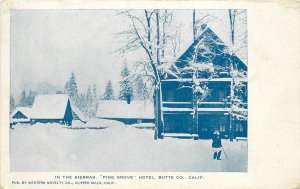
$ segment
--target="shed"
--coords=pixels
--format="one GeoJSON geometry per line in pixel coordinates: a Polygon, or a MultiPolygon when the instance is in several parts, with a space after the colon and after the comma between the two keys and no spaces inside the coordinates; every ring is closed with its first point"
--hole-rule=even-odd
{"type": "Polygon", "coordinates": [[[31,112],[31,108],[27,107],[17,107],[11,114],[10,121],[12,124],[21,123],[30,123],[31,112]]]}

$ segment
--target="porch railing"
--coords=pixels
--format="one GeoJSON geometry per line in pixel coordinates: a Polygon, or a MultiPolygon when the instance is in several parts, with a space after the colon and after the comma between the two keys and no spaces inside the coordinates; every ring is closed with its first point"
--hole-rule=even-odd
{"type": "MultiPolygon", "coordinates": [[[[230,108],[230,104],[225,102],[199,102],[198,104],[198,108],[230,108]]],[[[163,107],[170,108],[193,108],[192,103],[193,102],[162,102],[163,107]]],[[[246,103],[242,103],[241,106],[241,108],[243,108],[247,109],[248,104],[246,103]]]]}

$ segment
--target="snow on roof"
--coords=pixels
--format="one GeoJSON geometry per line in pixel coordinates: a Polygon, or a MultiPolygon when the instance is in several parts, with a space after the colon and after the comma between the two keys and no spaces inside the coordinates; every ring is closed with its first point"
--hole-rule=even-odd
{"type": "Polygon", "coordinates": [[[28,118],[32,117],[31,116],[31,113],[32,109],[28,107],[17,107],[11,114],[11,118],[18,112],[20,112],[28,118]]]}
{"type": "Polygon", "coordinates": [[[96,117],[101,118],[122,118],[143,119],[154,119],[154,106],[152,102],[139,100],[134,100],[129,104],[127,104],[127,102],[123,100],[100,100],[98,109],[96,117]]]}
{"type": "Polygon", "coordinates": [[[71,103],[71,108],[73,112],[74,113],[75,113],[82,122],[87,122],[87,118],[86,117],[77,107],[74,103],[71,103]]]}
{"type": "Polygon", "coordinates": [[[10,122],[26,122],[30,121],[31,113],[32,113],[32,109],[28,107],[17,107],[11,114],[10,118],[10,122]],[[17,113],[19,112],[26,116],[28,118],[14,119],[13,116],[17,113]]]}
{"type": "MultiPolygon", "coordinates": [[[[184,73],[184,69],[189,67],[191,64],[191,60],[193,63],[196,59],[197,64],[192,67],[194,67],[200,63],[208,64],[211,63],[215,66],[226,68],[230,65],[230,59],[237,67],[237,69],[247,71],[247,65],[234,53],[232,49],[228,46],[207,26],[202,32],[186,50],[178,59],[174,62],[172,71],[178,74],[178,69],[181,76],[179,77],[183,77],[187,78],[191,77],[189,73],[184,73]]],[[[171,79],[175,77],[172,75],[168,75],[167,79],[171,79]]]]}
{"type": "Polygon", "coordinates": [[[63,119],[65,114],[66,109],[69,99],[67,95],[63,94],[47,94],[45,95],[37,95],[35,98],[32,109],[32,113],[31,118],[34,119],[63,119]]]}

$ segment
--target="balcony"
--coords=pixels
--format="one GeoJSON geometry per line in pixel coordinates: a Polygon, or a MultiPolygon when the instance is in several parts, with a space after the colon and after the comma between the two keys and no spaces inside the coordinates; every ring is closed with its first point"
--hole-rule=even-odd
{"type": "MultiPolygon", "coordinates": [[[[192,102],[162,102],[163,111],[193,111],[193,106],[192,102]]],[[[198,105],[198,110],[201,111],[217,111],[219,110],[226,111],[230,108],[230,104],[226,102],[199,102],[198,105]]],[[[247,103],[242,103],[241,105],[241,109],[247,109],[247,103]]]]}

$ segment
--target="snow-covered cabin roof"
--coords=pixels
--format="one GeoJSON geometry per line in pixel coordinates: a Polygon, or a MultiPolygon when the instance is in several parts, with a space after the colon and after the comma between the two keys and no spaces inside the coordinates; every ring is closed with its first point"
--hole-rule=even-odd
{"type": "MultiPolygon", "coordinates": [[[[209,27],[205,27],[205,28],[195,41],[188,48],[175,62],[176,69],[172,71],[182,76],[179,77],[191,77],[188,75],[182,75],[181,70],[188,66],[189,62],[195,58],[196,58],[196,62],[207,63],[211,63],[215,66],[223,67],[229,68],[230,60],[232,61],[234,65],[237,69],[247,71],[247,65],[238,57],[232,52],[230,52],[231,50],[209,27]],[[197,55],[195,56],[196,51],[197,55]]],[[[168,78],[173,78],[175,77],[169,74],[168,78]]]]}
{"type": "Polygon", "coordinates": [[[127,104],[127,102],[123,100],[100,100],[96,117],[101,118],[120,118],[141,119],[154,119],[154,106],[152,102],[148,101],[137,100],[133,100],[130,104],[127,104]]]}
{"type": "Polygon", "coordinates": [[[79,121],[86,122],[87,122],[87,118],[86,117],[77,107],[74,103],[71,103],[71,108],[74,114],[78,115],[76,116],[81,120],[79,121]]]}
{"type": "Polygon", "coordinates": [[[16,121],[20,122],[20,121],[22,122],[29,121],[31,116],[32,109],[28,107],[18,107],[11,113],[11,117],[10,117],[12,122],[16,121]],[[27,117],[27,118],[16,119],[12,118],[19,112],[23,114],[23,115],[27,117]]]}
{"type": "Polygon", "coordinates": [[[35,98],[32,109],[32,113],[31,118],[34,119],[63,119],[65,114],[66,108],[69,101],[69,99],[67,95],[63,94],[48,94],[44,95],[37,95],[35,98]]]}
{"type": "Polygon", "coordinates": [[[11,114],[11,118],[18,112],[22,113],[22,114],[28,118],[32,117],[31,116],[31,111],[32,109],[28,107],[17,107],[11,114]]]}

